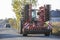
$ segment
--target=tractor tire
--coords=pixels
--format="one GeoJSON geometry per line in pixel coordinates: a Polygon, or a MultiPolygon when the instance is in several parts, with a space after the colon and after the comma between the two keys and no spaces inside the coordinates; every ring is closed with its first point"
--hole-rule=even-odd
{"type": "Polygon", "coordinates": [[[23,36],[27,36],[27,34],[23,34],[23,36]]]}
{"type": "Polygon", "coordinates": [[[45,33],[45,36],[49,36],[51,34],[49,33],[45,33]]]}

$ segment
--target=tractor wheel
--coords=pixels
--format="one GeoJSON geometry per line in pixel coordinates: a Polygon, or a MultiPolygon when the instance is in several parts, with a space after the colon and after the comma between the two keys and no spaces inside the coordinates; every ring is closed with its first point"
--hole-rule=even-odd
{"type": "Polygon", "coordinates": [[[23,36],[27,36],[27,34],[23,34],[23,36]]]}
{"type": "Polygon", "coordinates": [[[49,36],[51,34],[49,33],[45,33],[45,36],[49,36]]]}

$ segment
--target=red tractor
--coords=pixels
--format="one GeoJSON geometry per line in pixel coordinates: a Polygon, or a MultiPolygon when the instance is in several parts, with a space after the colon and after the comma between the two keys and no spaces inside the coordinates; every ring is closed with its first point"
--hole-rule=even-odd
{"type": "MultiPolygon", "coordinates": [[[[39,10],[36,9],[32,9],[32,5],[30,4],[30,5],[29,4],[25,5],[24,10],[23,9],[22,16],[24,17],[21,19],[21,34],[23,34],[23,36],[27,36],[27,34],[45,34],[45,36],[49,36],[52,30],[52,28],[50,28],[50,26],[48,26],[46,27],[44,25],[46,21],[48,21],[50,19],[48,18],[47,14],[49,14],[49,12],[48,12],[49,10],[47,10],[47,7],[45,6],[44,7],[40,7],[39,10]],[[47,18],[46,17],[47,16],[47,18]],[[47,12],[48,12],[48,13],[47,12]],[[48,19],[47,18],[48,18],[48,19]],[[46,19],[47,19],[47,20],[46,19]]],[[[49,6],[48,6],[49,7],[49,6]]]]}

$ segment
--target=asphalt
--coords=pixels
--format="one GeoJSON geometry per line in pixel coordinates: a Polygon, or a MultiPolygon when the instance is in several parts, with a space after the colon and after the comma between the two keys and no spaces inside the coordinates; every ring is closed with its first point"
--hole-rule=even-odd
{"type": "Polygon", "coordinates": [[[60,37],[52,35],[48,36],[44,36],[44,34],[27,34],[29,35],[25,37],[23,36],[21,35],[23,34],[20,34],[15,30],[11,28],[0,28],[0,40],[60,40],[60,37]]]}

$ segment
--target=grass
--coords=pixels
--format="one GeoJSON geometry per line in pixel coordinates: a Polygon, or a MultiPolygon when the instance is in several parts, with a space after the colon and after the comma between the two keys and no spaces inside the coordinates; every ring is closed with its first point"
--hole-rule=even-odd
{"type": "Polygon", "coordinates": [[[55,35],[60,36],[60,22],[52,22],[53,27],[52,30],[53,28],[52,33],[55,35]]]}
{"type": "MultiPolygon", "coordinates": [[[[52,34],[60,36],[60,22],[51,22],[53,27],[52,28],[52,34]]],[[[46,24],[47,22],[47,26],[49,22],[47,20],[46,24]]]]}

